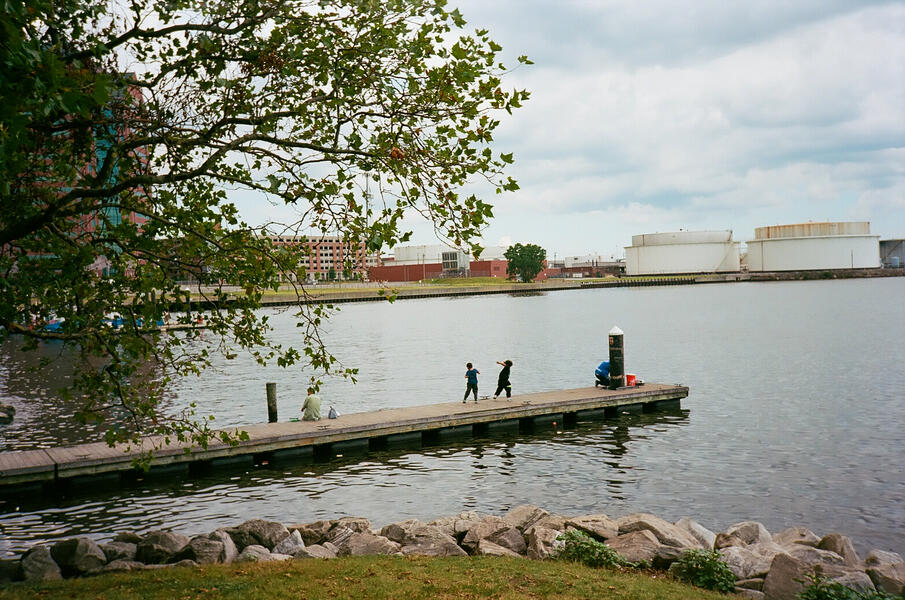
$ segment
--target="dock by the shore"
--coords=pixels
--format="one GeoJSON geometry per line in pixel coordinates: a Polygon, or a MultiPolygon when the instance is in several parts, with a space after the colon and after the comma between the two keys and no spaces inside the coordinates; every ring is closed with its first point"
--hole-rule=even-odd
{"type": "Polygon", "coordinates": [[[149,475],[170,473],[230,464],[252,464],[256,461],[288,459],[327,453],[409,446],[473,433],[480,434],[495,430],[529,431],[536,426],[551,426],[554,420],[563,425],[583,418],[616,416],[619,410],[653,410],[678,407],[689,391],[684,385],[648,384],[611,390],[594,387],[519,395],[512,398],[484,399],[477,403],[452,402],[341,415],[338,419],[324,419],[315,422],[295,421],[252,425],[243,428],[250,438],[233,447],[219,442],[209,444],[207,449],[177,444],[166,445],[160,437],[145,438],[143,447],[111,447],[102,442],[55,448],[0,453],[0,493],[24,487],[45,487],[65,482],[74,483],[134,476],[136,472],[133,462],[142,452],[153,451],[149,475]]]}

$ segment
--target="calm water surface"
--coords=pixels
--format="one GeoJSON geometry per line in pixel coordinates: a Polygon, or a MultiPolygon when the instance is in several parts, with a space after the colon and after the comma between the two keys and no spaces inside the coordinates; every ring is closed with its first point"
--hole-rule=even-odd
{"type": "MultiPolygon", "coordinates": [[[[296,523],[344,515],[367,516],[377,525],[413,517],[428,519],[470,509],[499,514],[518,504],[533,503],[564,514],[652,512],[671,520],[690,515],[715,531],[747,518],[764,522],[772,531],[803,524],[821,535],[835,530],[852,536],[860,551],[876,548],[905,551],[905,278],[838,281],[751,283],[557,292],[523,297],[496,296],[345,305],[326,328],[326,342],[345,365],[360,368],[359,383],[327,381],[321,396],[342,413],[456,400],[464,391],[464,363],[471,360],[481,371],[481,393],[492,393],[500,360],[511,358],[514,394],[591,385],[595,366],[607,353],[607,331],[616,324],[626,332],[626,369],[649,381],[686,384],[692,389],[681,410],[578,423],[573,429],[466,439],[440,446],[339,457],[324,462],[271,464],[244,471],[217,471],[206,477],[171,481],[139,481],[127,488],[76,490],[52,501],[15,498],[0,501],[0,554],[13,554],[37,542],[85,534],[105,541],[121,530],[145,531],[163,526],[192,534],[258,517],[296,523]]],[[[2,449],[26,449],[95,439],[97,432],[71,425],[73,408],[53,396],[67,374],[67,356],[51,345],[40,349],[44,357],[60,357],[37,375],[27,368],[37,363],[8,344],[0,346],[0,397],[18,407],[15,423],[0,429],[2,449]]],[[[258,367],[242,356],[198,377],[182,381],[172,389],[172,411],[193,400],[222,427],[265,421],[264,381],[278,381],[280,419],[297,417],[308,373],[258,367]]],[[[289,314],[275,315],[278,338],[289,344],[296,334],[289,314]]]]}

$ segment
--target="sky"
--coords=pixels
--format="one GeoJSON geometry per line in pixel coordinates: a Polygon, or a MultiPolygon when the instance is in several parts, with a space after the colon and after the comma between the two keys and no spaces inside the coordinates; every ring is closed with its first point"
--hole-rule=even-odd
{"type": "MultiPolygon", "coordinates": [[[[737,241],[752,239],[755,227],[812,221],[870,220],[872,232],[884,238],[905,238],[905,3],[837,0],[745,0],[690,0],[680,3],[664,0],[450,0],[468,20],[467,30],[485,27],[503,48],[503,63],[514,66],[518,55],[526,54],[535,64],[516,68],[503,79],[506,87],[528,88],[532,98],[497,129],[495,148],[516,154],[511,172],[522,189],[507,195],[483,194],[494,206],[495,218],[483,236],[487,246],[515,242],[540,244],[550,257],[592,254],[621,257],[634,234],[681,230],[732,230],[737,241]]],[[[430,228],[414,221],[413,243],[435,243],[430,228]]]]}
{"type": "MultiPolygon", "coordinates": [[[[494,219],[484,233],[484,246],[532,243],[542,246],[550,258],[591,254],[621,259],[633,235],[684,230],[732,230],[735,241],[752,240],[755,227],[806,222],[868,220],[881,239],[905,238],[905,0],[885,2],[842,0],[685,0],[449,0],[467,19],[466,32],[488,28],[492,38],[503,46],[503,64],[516,67],[518,55],[527,55],[535,64],[513,68],[504,78],[504,87],[529,89],[532,98],[510,117],[504,113],[495,137],[495,151],[514,153],[515,163],[508,171],[520,184],[518,192],[496,195],[492,189],[469,188],[494,205],[494,219]]],[[[438,244],[431,226],[418,217],[403,222],[414,233],[410,244],[438,244]]]]}

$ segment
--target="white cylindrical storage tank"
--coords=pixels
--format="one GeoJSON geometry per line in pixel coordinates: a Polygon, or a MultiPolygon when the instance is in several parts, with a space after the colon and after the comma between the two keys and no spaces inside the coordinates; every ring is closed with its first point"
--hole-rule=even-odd
{"type": "Polygon", "coordinates": [[[750,272],[874,268],[880,267],[879,235],[870,235],[869,222],[842,222],[838,223],[808,223],[755,228],[755,239],[747,242],[747,263],[750,272]]]}
{"type": "Polygon", "coordinates": [[[732,231],[703,231],[691,232],[672,232],[635,235],[632,239],[633,245],[625,248],[626,258],[626,274],[634,275],[729,272],[736,272],[740,271],[739,243],[732,241],[732,231]]]}

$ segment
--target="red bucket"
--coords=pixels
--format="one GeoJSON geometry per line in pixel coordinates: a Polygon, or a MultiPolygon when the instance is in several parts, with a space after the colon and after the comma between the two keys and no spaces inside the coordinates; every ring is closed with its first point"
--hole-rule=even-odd
{"type": "Polygon", "coordinates": [[[631,387],[636,385],[636,375],[634,374],[626,374],[625,377],[625,386],[627,387],[631,387]]]}

